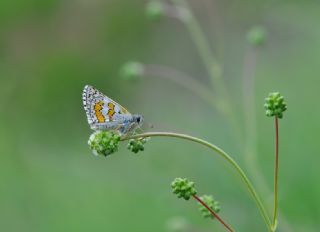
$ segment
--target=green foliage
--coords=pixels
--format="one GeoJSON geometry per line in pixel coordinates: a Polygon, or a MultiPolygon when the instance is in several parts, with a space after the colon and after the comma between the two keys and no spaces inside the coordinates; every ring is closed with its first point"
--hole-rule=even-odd
{"type": "MultiPolygon", "coordinates": [[[[205,203],[205,204],[215,212],[217,213],[220,212],[220,208],[221,209],[218,201],[215,201],[212,195],[204,195],[199,198],[205,203]]],[[[207,208],[202,205],[203,204],[198,203],[199,205],[199,209],[201,212],[203,217],[206,218],[212,218],[214,219],[213,215],[211,214],[207,208]]]]}
{"type": "Polygon", "coordinates": [[[195,186],[194,182],[192,182],[188,180],[185,178],[175,178],[171,185],[174,194],[177,194],[178,198],[184,198],[185,200],[189,200],[191,196],[195,195],[197,192],[194,186],[195,186]]]}
{"type": "Polygon", "coordinates": [[[130,139],[128,144],[127,148],[134,153],[138,153],[140,151],[144,151],[144,145],[147,141],[147,139],[145,138],[141,138],[137,139],[130,139]]]}
{"type": "Polygon", "coordinates": [[[265,110],[266,108],[266,115],[269,117],[271,117],[275,116],[279,118],[282,118],[283,116],[283,112],[287,110],[287,105],[285,101],[284,102],[284,97],[277,92],[273,92],[272,94],[271,92],[265,100],[266,102],[264,105],[265,110]]]}
{"type": "Polygon", "coordinates": [[[98,156],[99,155],[105,156],[105,157],[114,153],[118,151],[119,144],[120,140],[120,135],[114,132],[102,131],[97,131],[92,134],[91,135],[88,141],[88,144],[94,155],[98,156]]]}

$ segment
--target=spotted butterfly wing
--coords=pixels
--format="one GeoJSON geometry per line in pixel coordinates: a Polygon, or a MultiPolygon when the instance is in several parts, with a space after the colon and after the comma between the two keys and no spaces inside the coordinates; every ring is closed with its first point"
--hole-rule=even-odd
{"type": "Polygon", "coordinates": [[[96,89],[89,85],[85,85],[83,92],[83,103],[87,118],[89,124],[92,129],[95,125],[104,123],[113,122],[117,121],[120,115],[132,115],[126,109],[116,102],[110,98],[106,96],[96,89]]]}

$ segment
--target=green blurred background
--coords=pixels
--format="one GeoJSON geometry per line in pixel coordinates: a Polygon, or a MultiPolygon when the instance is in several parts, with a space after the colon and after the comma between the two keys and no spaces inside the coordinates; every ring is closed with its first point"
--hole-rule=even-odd
{"type": "Polygon", "coordinates": [[[174,131],[194,135],[211,141],[231,154],[249,174],[271,211],[272,201],[274,135],[273,120],[264,116],[264,97],[271,91],[279,91],[285,96],[289,108],[280,124],[280,211],[279,231],[320,231],[319,133],[320,129],[319,87],[320,61],[320,4],[316,1],[252,1],[210,0],[188,1],[198,20],[223,71],[223,77],[239,131],[238,136],[228,118],[190,91],[158,75],[146,75],[140,81],[130,82],[120,78],[119,71],[126,61],[135,60],[149,64],[159,64],[181,70],[194,78],[196,82],[210,87],[208,75],[198,52],[184,24],[175,19],[166,17],[154,22],[146,17],[145,8],[147,1],[117,0],[1,0],[0,5],[0,231],[111,231],[153,232],[176,231],[173,227],[187,227],[185,231],[225,231],[218,222],[202,219],[195,202],[178,200],[171,192],[170,183],[175,177],[187,177],[196,182],[199,193],[213,194],[222,206],[221,216],[240,231],[266,231],[264,224],[252,200],[233,170],[222,159],[200,146],[173,139],[153,138],[146,146],[145,152],[134,155],[122,144],[119,152],[108,158],[94,157],[86,144],[90,132],[82,105],[81,93],[85,84],[91,84],[135,113],[143,113],[147,124],[154,124],[152,131],[174,131]],[[267,34],[265,43],[261,46],[250,45],[246,34],[256,25],[263,27],[267,34]],[[247,76],[252,77],[251,83],[254,87],[246,84],[247,76]]]}

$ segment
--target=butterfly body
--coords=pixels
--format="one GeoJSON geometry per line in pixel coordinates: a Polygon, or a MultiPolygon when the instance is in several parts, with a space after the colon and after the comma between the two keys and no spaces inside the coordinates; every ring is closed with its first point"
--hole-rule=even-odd
{"type": "Polygon", "coordinates": [[[87,117],[91,129],[96,130],[104,130],[117,131],[121,134],[127,134],[132,132],[142,124],[143,118],[141,115],[133,114],[129,113],[125,108],[100,92],[92,86],[86,85],[83,91],[83,102],[87,117]]]}

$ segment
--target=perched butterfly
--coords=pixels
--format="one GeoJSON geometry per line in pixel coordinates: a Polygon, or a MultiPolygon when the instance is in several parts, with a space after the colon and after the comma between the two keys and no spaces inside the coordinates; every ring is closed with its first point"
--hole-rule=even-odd
{"type": "Polygon", "coordinates": [[[83,103],[84,107],[90,127],[94,130],[103,130],[118,131],[120,134],[125,135],[131,132],[134,132],[134,130],[141,126],[144,118],[140,115],[134,114],[129,113],[125,108],[100,92],[92,86],[86,85],[83,91],[83,103]]]}

